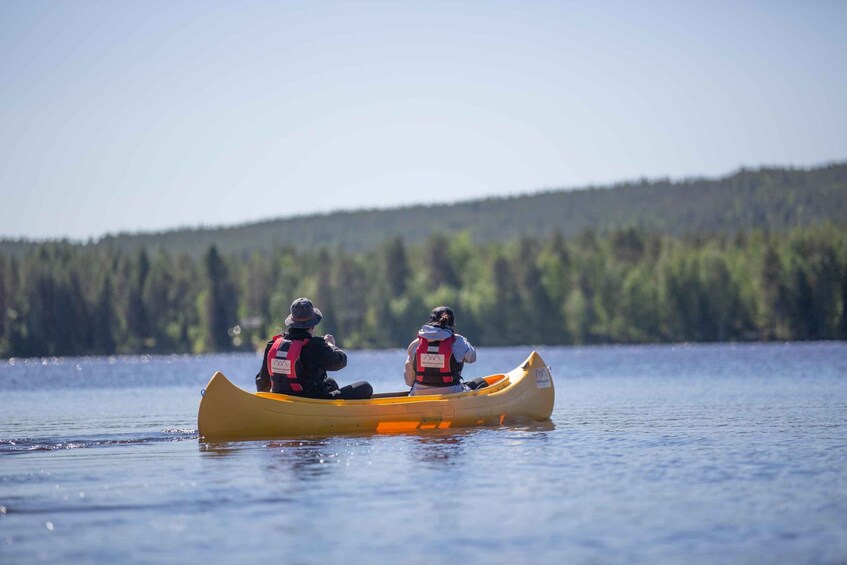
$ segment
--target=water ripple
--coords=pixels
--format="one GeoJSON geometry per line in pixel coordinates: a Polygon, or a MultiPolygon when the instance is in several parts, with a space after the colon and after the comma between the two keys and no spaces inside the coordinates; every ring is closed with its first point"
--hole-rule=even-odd
{"type": "Polygon", "coordinates": [[[165,428],[161,433],[149,435],[121,434],[110,436],[84,437],[24,438],[0,439],[0,455],[16,454],[32,452],[109,447],[193,440],[197,440],[199,436],[196,429],[165,428]]]}

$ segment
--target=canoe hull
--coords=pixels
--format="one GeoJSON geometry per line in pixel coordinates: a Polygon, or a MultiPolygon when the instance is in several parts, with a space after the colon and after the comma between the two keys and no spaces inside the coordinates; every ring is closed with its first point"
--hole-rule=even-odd
{"type": "Polygon", "coordinates": [[[445,395],[387,397],[364,400],[319,400],[267,393],[249,393],[236,387],[219,372],[215,373],[205,390],[198,413],[198,429],[202,438],[210,440],[256,439],[358,432],[383,433],[501,424],[522,421],[547,421],[552,413],[555,392],[551,372],[538,354],[534,351],[523,364],[507,374],[487,377],[491,386],[475,391],[445,395]]]}

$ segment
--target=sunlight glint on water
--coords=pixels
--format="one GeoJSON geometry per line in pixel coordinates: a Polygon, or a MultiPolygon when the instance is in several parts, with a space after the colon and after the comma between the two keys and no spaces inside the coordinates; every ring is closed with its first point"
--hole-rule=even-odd
{"type": "MultiPolygon", "coordinates": [[[[477,563],[652,562],[839,562],[847,559],[847,400],[847,345],[838,343],[803,344],[548,348],[538,350],[553,369],[557,398],[552,423],[415,434],[348,436],[211,444],[198,441],[195,421],[200,392],[214,370],[219,370],[249,391],[260,360],[253,354],[1,361],[0,366],[0,559],[3,563],[58,562],[170,562],[283,560],[310,563],[464,561],[477,563]],[[438,544],[431,541],[434,526],[440,531],[438,544]]],[[[338,376],[343,383],[367,378],[380,393],[401,388],[403,351],[351,352],[349,367],[338,376]]],[[[466,378],[510,370],[528,356],[529,348],[481,349],[480,362],[467,368],[466,378]]]]}

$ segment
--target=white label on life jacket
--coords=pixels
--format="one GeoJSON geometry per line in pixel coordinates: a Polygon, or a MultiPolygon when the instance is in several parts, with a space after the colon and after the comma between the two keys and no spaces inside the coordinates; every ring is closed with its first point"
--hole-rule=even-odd
{"type": "Polygon", "coordinates": [[[444,355],[440,354],[435,354],[427,353],[421,355],[421,363],[422,367],[431,368],[440,368],[444,367],[444,355]]]}
{"type": "Polygon", "coordinates": [[[284,359],[275,359],[277,358],[271,360],[271,369],[274,374],[283,374],[287,375],[291,374],[291,364],[290,360],[284,359]]]}
{"type": "Polygon", "coordinates": [[[547,388],[552,386],[552,376],[550,372],[549,368],[545,367],[540,368],[536,369],[536,382],[537,388],[547,388]]]}

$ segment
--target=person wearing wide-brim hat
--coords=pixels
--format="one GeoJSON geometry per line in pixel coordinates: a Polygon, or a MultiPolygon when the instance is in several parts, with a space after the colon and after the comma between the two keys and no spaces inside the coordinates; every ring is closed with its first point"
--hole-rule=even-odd
{"type": "Polygon", "coordinates": [[[446,394],[471,390],[488,386],[482,378],[464,383],[462,377],[462,371],[465,363],[472,363],[476,361],[476,350],[465,337],[455,332],[455,316],[453,310],[446,306],[439,306],[432,310],[426,322],[418,332],[417,337],[408,345],[405,367],[405,383],[411,387],[410,396],[428,394],[446,394]]]}
{"type": "Polygon", "coordinates": [[[290,306],[290,312],[285,321],[288,331],[271,339],[265,349],[262,366],[256,377],[257,391],[270,392],[315,398],[338,399],[362,399],[371,397],[373,390],[369,383],[361,381],[340,388],[335,380],[327,376],[327,371],[339,371],[347,365],[347,354],[337,346],[331,333],[322,337],[314,335],[315,328],[323,317],[321,311],[313,305],[312,301],[305,297],[296,299],[290,306]]]}

